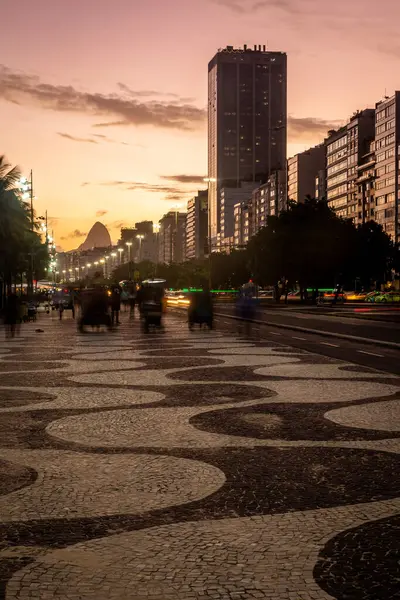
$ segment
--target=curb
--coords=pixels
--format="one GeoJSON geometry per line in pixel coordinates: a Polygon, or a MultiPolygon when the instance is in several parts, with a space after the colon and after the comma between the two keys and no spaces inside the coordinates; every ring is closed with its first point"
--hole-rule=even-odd
{"type": "MultiPolygon", "coordinates": [[[[323,330],[317,330],[293,325],[272,323],[268,321],[258,320],[255,319],[250,321],[257,324],[291,330],[304,333],[315,334],[325,337],[337,338],[355,342],[359,342],[376,346],[384,347],[397,350],[400,350],[400,343],[390,342],[382,340],[375,340],[371,338],[367,338],[345,334],[331,332],[323,330]]],[[[234,320],[240,320],[240,318],[232,315],[215,312],[214,316],[228,318],[234,320]]]]}

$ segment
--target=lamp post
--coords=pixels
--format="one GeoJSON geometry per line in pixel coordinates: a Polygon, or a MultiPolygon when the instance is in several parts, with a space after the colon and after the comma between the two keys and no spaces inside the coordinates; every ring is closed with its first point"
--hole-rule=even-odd
{"type": "Polygon", "coordinates": [[[208,246],[209,268],[209,285],[210,291],[212,286],[212,278],[211,271],[212,261],[211,256],[212,252],[211,231],[211,221],[210,198],[210,183],[216,183],[217,179],[213,177],[207,177],[203,179],[207,184],[207,192],[208,214],[208,246]]]}
{"type": "Polygon", "coordinates": [[[131,281],[131,264],[132,260],[131,255],[132,242],[130,241],[125,243],[128,248],[128,280],[131,281]]]}
{"type": "Polygon", "coordinates": [[[143,234],[139,234],[135,237],[139,240],[139,247],[138,262],[141,262],[141,256],[142,244],[142,240],[143,240],[145,236],[143,234]]]}
{"type": "Polygon", "coordinates": [[[176,260],[178,253],[177,251],[178,247],[178,217],[180,208],[182,208],[182,204],[175,204],[172,208],[174,212],[175,216],[175,244],[173,244],[172,238],[172,234],[171,237],[171,262],[177,262],[176,260]]]}
{"type": "MultiPolygon", "coordinates": [[[[33,185],[33,172],[31,169],[29,181],[26,177],[22,177],[19,182],[23,200],[30,200],[30,210],[31,232],[33,233],[35,228],[34,221],[34,211],[33,202],[34,198],[33,185]]],[[[32,293],[33,291],[34,262],[33,245],[33,241],[32,243],[29,267],[27,286],[28,286],[28,292],[32,293]]]]}
{"type": "Polygon", "coordinates": [[[112,252],[114,253],[111,253],[111,256],[113,260],[112,261],[112,267],[115,267],[115,258],[117,257],[117,253],[116,252],[112,252]]]}
{"type": "Polygon", "coordinates": [[[157,269],[159,261],[159,241],[160,223],[153,223],[153,234],[155,234],[156,238],[156,248],[155,255],[156,253],[155,267],[155,271],[154,275],[156,278],[157,274],[157,269]]]}
{"type": "Polygon", "coordinates": [[[123,248],[118,248],[119,258],[119,266],[121,266],[122,262],[122,255],[124,251],[123,248]]]}
{"type": "Polygon", "coordinates": [[[109,268],[108,268],[110,257],[109,255],[106,255],[104,259],[105,263],[104,274],[105,278],[108,278],[109,276],[109,268]]]}

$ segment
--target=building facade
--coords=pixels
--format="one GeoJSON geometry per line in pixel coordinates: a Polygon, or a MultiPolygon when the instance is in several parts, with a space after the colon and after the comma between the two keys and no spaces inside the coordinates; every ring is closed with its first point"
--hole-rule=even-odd
{"type": "Polygon", "coordinates": [[[296,202],[303,202],[307,196],[313,198],[315,195],[315,180],[319,172],[325,168],[325,144],[320,144],[288,159],[288,200],[296,202]]]}
{"type": "Polygon", "coordinates": [[[376,104],[375,115],[375,153],[376,157],[375,184],[374,218],[392,238],[397,244],[400,240],[400,217],[399,206],[400,202],[399,185],[400,133],[400,92],[396,91],[393,96],[376,104]]]}
{"type": "Polygon", "coordinates": [[[283,211],[287,209],[287,176],[286,171],[281,170],[271,174],[266,183],[255,190],[252,195],[251,210],[251,235],[255,235],[261,228],[266,226],[268,216],[277,216],[283,211]]]}
{"type": "Polygon", "coordinates": [[[256,234],[261,228],[266,226],[268,216],[277,216],[287,208],[287,174],[285,169],[271,174],[266,183],[252,190],[251,196],[235,204],[234,209],[234,247],[242,247],[246,245],[252,236],[256,234]]]}
{"type": "Polygon", "coordinates": [[[330,207],[335,210],[338,216],[351,218],[356,222],[358,218],[358,192],[357,181],[359,168],[374,136],[375,109],[367,109],[355,113],[347,124],[337,131],[333,131],[325,141],[326,149],[326,199],[330,207]]]}
{"type": "Polygon", "coordinates": [[[175,211],[169,211],[160,220],[159,224],[160,226],[158,236],[159,262],[167,264],[176,263],[180,263],[184,261],[186,256],[185,248],[186,228],[186,213],[175,211]]]}
{"type": "Polygon", "coordinates": [[[187,202],[186,230],[186,258],[189,260],[203,258],[208,251],[208,193],[206,189],[198,192],[197,196],[187,202]]]}
{"type": "Polygon", "coordinates": [[[252,235],[252,200],[238,202],[234,207],[234,244],[235,248],[240,248],[246,245],[252,235]]]}
{"type": "Polygon", "coordinates": [[[357,191],[357,201],[358,209],[355,221],[358,224],[362,224],[374,218],[375,190],[375,167],[376,163],[375,146],[375,142],[373,139],[368,145],[367,151],[361,158],[358,168],[358,172],[356,181],[357,191]]]}
{"type": "Polygon", "coordinates": [[[210,235],[213,246],[221,233],[221,202],[220,191],[229,187],[239,187],[242,182],[266,182],[270,174],[276,170],[286,170],[287,108],[287,58],[285,53],[266,51],[265,46],[254,46],[253,50],[245,46],[242,50],[228,46],[217,53],[208,65],[208,158],[210,235]]]}
{"type": "Polygon", "coordinates": [[[234,208],[238,203],[250,201],[253,191],[260,186],[258,183],[252,183],[242,182],[238,188],[229,188],[231,187],[222,188],[220,192],[221,205],[220,214],[220,236],[217,240],[217,250],[222,249],[228,245],[233,245],[234,243],[233,238],[234,236],[235,226],[234,208]],[[218,243],[222,247],[218,248],[218,243]]]}
{"type": "Polygon", "coordinates": [[[125,263],[131,261],[137,263],[146,260],[156,263],[158,260],[158,236],[155,230],[154,223],[151,221],[136,222],[134,228],[122,228],[118,246],[124,250],[121,254],[121,260],[125,263]]]}

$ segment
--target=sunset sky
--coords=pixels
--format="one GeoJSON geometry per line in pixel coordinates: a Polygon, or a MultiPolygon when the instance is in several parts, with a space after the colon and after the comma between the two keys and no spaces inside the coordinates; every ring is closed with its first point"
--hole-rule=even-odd
{"type": "Polygon", "coordinates": [[[173,206],[184,201],[200,187],[207,170],[206,137],[207,64],[219,47],[267,44],[269,49],[288,52],[289,156],[321,141],[327,130],[340,124],[356,110],[369,106],[400,87],[400,43],[399,39],[400,3],[396,0],[335,0],[123,0],[1,0],[0,73],[0,154],[5,154],[11,163],[18,164],[26,175],[33,168],[37,213],[48,210],[58,245],[66,249],[77,247],[96,219],[107,225],[114,241],[118,239],[118,228],[145,219],[157,220],[173,206]]]}

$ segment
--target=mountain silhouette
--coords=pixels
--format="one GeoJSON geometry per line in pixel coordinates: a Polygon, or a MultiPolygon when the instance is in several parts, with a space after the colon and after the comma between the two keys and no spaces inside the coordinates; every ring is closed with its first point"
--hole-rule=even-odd
{"type": "Polygon", "coordinates": [[[89,232],[87,236],[85,241],[81,244],[78,250],[89,250],[93,248],[103,248],[111,246],[112,244],[110,235],[105,225],[100,222],[96,222],[92,227],[89,232]]]}

